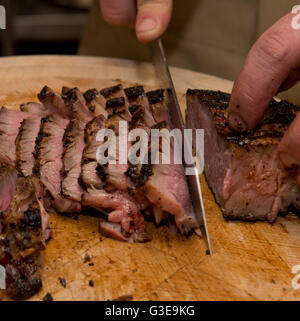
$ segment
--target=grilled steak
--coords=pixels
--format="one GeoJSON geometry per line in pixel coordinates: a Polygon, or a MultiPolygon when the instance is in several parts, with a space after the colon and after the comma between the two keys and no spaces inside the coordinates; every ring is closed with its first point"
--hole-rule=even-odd
{"type": "Polygon", "coordinates": [[[89,109],[94,115],[95,116],[101,115],[101,114],[105,117],[107,117],[107,112],[105,108],[106,101],[104,97],[100,94],[100,92],[95,89],[90,89],[84,93],[84,98],[85,96],[86,103],[89,109]]]}
{"type": "Polygon", "coordinates": [[[24,119],[30,117],[30,114],[12,110],[2,107],[0,111],[0,147],[1,145],[0,154],[0,162],[4,162],[13,166],[15,165],[16,157],[16,152],[15,141],[19,131],[20,126],[24,119]]]}
{"type": "Polygon", "coordinates": [[[106,88],[100,91],[100,94],[104,97],[105,101],[105,108],[109,118],[116,114],[121,116],[124,120],[130,121],[131,117],[129,110],[129,104],[127,98],[123,89],[122,85],[117,85],[112,87],[106,88]]]}
{"type": "Polygon", "coordinates": [[[49,114],[49,110],[42,104],[37,103],[33,102],[31,102],[24,104],[20,105],[20,110],[24,112],[26,112],[30,114],[39,116],[40,117],[45,117],[49,114]]]}
{"type": "MultiPolygon", "coordinates": [[[[17,172],[14,167],[12,167],[4,163],[0,163],[0,213],[6,211],[8,211],[10,207],[10,204],[15,193],[17,186],[17,172]]],[[[0,223],[0,234],[1,232],[1,221],[0,223]]]]}
{"type": "Polygon", "coordinates": [[[23,121],[19,130],[19,133],[16,140],[16,169],[18,170],[19,174],[24,176],[28,176],[32,175],[32,170],[34,166],[35,159],[34,158],[34,154],[36,139],[38,136],[40,129],[41,121],[41,117],[29,117],[23,121]]]}
{"type": "Polygon", "coordinates": [[[11,298],[19,300],[27,299],[39,291],[42,285],[41,277],[42,255],[42,251],[45,247],[45,242],[51,235],[48,216],[43,206],[42,190],[39,182],[33,177],[27,178],[18,178],[18,186],[9,211],[1,214],[1,219],[4,224],[0,236],[0,264],[6,268],[6,289],[7,293],[11,298]]]}
{"type": "Polygon", "coordinates": [[[80,177],[81,171],[81,166],[82,154],[85,146],[84,137],[84,133],[85,123],[77,120],[71,120],[65,132],[63,142],[64,148],[63,159],[62,178],[61,192],[63,196],[69,199],[79,202],[81,201],[83,190],[78,181],[80,177]]]}
{"type": "Polygon", "coordinates": [[[205,166],[204,170],[208,182],[222,210],[224,217],[230,219],[253,220],[266,220],[273,222],[279,213],[284,213],[291,209],[299,211],[300,207],[299,196],[300,191],[293,176],[280,166],[277,160],[276,153],[278,144],[295,115],[298,109],[286,101],[277,102],[273,99],[261,122],[253,130],[242,133],[235,132],[228,125],[227,111],[230,95],[226,93],[201,90],[188,90],[187,95],[187,124],[190,129],[205,128],[205,166]]]}
{"type": "Polygon", "coordinates": [[[63,166],[62,160],[63,150],[63,139],[65,130],[68,125],[69,121],[55,114],[42,118],[42,122],[35,150],[35,165],[33,172],[38,176],[48,192],[49,192],[52,198],[52,205],[59,213],[67,213],[78,212],[82,209],[80,203],[74,201],[62,199],[60,195],[61,187],[61,170],[63,166]]]}
{"type": "Polygon", "coordinates": [[[80,178],[81,183],[86,187],[93,187],[101,190],[103,186],[103,182],[97,173],[97,160],[96,155],[98,147],[103,143],[98,141],[97,142],[96,137],[99,130],[105,128],[105,124],[106,120],[102,115],[96,117],[90,122],[86,125],[85,132],[85,139],[86,145],[83,152],[82,161],[82,170],[80,178]]]}

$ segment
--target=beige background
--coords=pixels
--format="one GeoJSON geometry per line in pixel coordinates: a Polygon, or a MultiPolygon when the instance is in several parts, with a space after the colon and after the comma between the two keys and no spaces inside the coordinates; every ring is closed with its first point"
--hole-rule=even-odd
{"type": "MultiPolygon", "coordinates": [[[[251,46],[260,35],[277,20],[292,9],[299,2],[294,0],[174,0],[174,8],[173,17],[167,32],[163,37],[170,65],[215,75],[227,79],[234,80],[241,68],[244,60],[251,46]]],[[[126,58],[145,61],[149,59],[148,49],[136,41],[134,31],[126,28],[108,26],[104,21],[101,15],[98,0],[94,0],[94,4],[81,44],[79,53],[86,55],[126,58]]],[[[300,104],[300,92],[299,87],[281,96],[291,100],[295,103],[300,104]]]]}

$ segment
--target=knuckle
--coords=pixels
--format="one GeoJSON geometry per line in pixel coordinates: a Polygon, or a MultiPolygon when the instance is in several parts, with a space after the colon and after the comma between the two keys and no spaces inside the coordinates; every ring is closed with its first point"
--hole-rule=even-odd
{"type": "Polygon", "coordinates": [[[260,39],[257,44],[257,48],[260,53],[265,56],[269,59],[274,63],[280,63],[284,61],[287,57],[290,51],[289,45],[287,41],[285,39],[284,35],[278,32],[271,32],[264,34],[260,39]]]}
{"type": "Polygon", "coordinates": [[[172,1],[170,0],[138,0],[138,7],[141,8],[154,8],[154,7],[159,9],[168,9],[171,7],[172,3],[172,1]]]}

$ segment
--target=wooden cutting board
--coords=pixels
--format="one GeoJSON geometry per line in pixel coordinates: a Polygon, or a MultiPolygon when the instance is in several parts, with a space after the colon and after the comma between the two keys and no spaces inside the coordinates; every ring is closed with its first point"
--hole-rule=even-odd
{"type": "MultiPolygon", "coordinates": [[[[111,300],[124,295],[131,295],[136,300],[300,300],[300,290],[293,289],[292,281],[295,276],[292,272],[292,267],[300,264],[300,220],[293,214],[278,219],[273,225],[263,222],[254,223],[226,222],[223,218],[205,181],[202,176],[205,205],[214,254],[212,258],[205,253],[206,247],[204,240],[194,236],[187,239],[183,236],[169,234],[167,227],[156,227],[151,223],[147,223],[147,229],[153,236],[153,241],[145,244],[126,244],[99,236],[97,229],[99,219],[95,217],[81,216],[77,220],[53,214],[50,219],[54,237],[48,244],[45,254],[45,262],[43,274],[43,289],[32,300],[41,300],[46,293],[50,292],[55,300],[111,300]],[[65,289],[61,286],[58,278],[65,278],[67,285],[65,289]],[[90,255],[91,261],[84,263],[85,254],[90,255]],[[94,287],[89,287],[89,280],[94,280],[94,287]]],[[[77,87],[84,90],[95,87],[99,89],[119,83],[129,86],[142,83],[147,89],[157,88],[152,65],[130,61],[99,58],[56,56],[36,56],[32,57],[0,58],[0,77],[1,81],[0,104],[16,108],[21,103],[37,100],[36,95],[45,84],[58,91],[62,86],[77,87]]],[[[232,86],[231,82],[202,74],[172,67],[172,72],[182,108],[185,108],[185,93],[188,88],[201,88],[230,91],[232,86]]]]}

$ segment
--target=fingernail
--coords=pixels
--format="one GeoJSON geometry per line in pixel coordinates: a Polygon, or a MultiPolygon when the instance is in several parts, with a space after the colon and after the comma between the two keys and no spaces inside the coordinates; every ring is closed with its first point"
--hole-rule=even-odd
{"type": "Polygon", "coordinates": [[[137,26],[137,31],[140,32],[145,32],[150,31],[154,29],[156,29],[157,25],[157,21],[155,19],[151,18],[146,18],[142,20],[141,21],[137,26]]]}
{"type": "Polygon", "coordinates": [[[230,113],[229,116],[229,123],[230,127],[240,132],[243,132],[247,130],[248,128],[248,127],[244,121],[240,118],[240,116],[234,113],[230,113]]]}
{"type": "Polygon", "coordinates": [[[280,162],[281,162],[284,167],[288,168],[299,167],[300,163],[299,160],[295,159],[294,157],[290,155],[285,152],[282,152],[278,154],[278,158],[280,162]]]}

